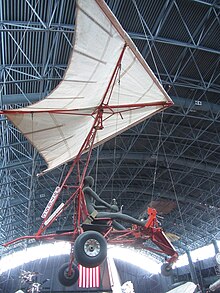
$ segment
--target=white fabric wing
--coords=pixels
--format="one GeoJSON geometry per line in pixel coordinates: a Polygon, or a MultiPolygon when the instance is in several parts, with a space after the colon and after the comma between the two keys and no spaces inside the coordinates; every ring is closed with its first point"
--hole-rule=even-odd
{"type": "Polygon", "coordinates": [[[92,126],[94,121],[92,114],[101,103],[125,44],[127,45],[121,62],[120,79],[120,84],[116,83],[112,90],[108,105],[122,107],[115,110],[116,114],[110,115],[108,109],[103,113],[104,129],[99,131],[95,139],[95,146],[111,138],[156,113],[165,107],[159,103],[170,104],[172,102],[143,59],[134,44],[122,28],[103,0],[77,0],[77,7],[75,33],[73,51],[63,81],[45,99],[28,107],[17,110],[6,111],[5,114],[38,150],[48,164],[48,171],[76,157],[92,126]],[[152,105],[145,107],[134,107],[136,105],[149,103],[152,105]],[[73,110],[63,114],[64,110],[73,110]]]}

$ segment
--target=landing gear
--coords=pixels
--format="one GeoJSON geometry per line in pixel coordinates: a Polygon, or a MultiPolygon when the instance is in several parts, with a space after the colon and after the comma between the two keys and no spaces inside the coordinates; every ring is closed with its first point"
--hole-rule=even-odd
{"type": "Polygon", "coordinates": [[[171,276],[172,274],[172,267],[170,263],[163,263],[161,267],[161,274],[166,277],[171,276]]]}
{"type": "Polygon", "coordinates": [[[78,236],[75,242],[74,247],[75,260],[80,264],[85,267],[95,267],[101,264],[105,259],[107,255],[107,243],[105,238],[99,233],[95,231],[87,231],[78,236]]]}
{"type": "Polygon", "coordinates": [[[70,272],[69,269],[69,263],[66,263],[62,265],[59,270],[58,277],[61,284],[65,286],[70,286],[74,285],[77,281],[79,277],[79,271],[77,266],[73,264],[72,265],[70,272]]]}

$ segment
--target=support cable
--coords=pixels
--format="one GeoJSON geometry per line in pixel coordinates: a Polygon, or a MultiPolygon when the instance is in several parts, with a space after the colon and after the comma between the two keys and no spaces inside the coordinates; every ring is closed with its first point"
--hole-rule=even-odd
{"type": "Polygon", "coordinates": [[[159,150],[162,145],[162,138],[161,140],[162,136],[161,135],[162,131],[163,115],[164,112],[162,112],[161,117],[159,132],[158,137],[158,141],[156,149],[156,159],[154,173],[153,179],[152,192],[151,197],[151,201],[153,201],[154,197],[155,186],[156,182],[157,173],[158,165],[158,160],[159,150]]]}
{"type": "Polygon", "coordinates": [[[178,210],[180,217],[183,229],[184,234],[186,241],[186,247],[187,245],[187,235],[185,226],[182,213],[181,210],[178,198],[176,191],[174,182],[171,171],[168,159],[167,160],[167,156],[165,150],[164,145],[162,144],[165,160],[167,167],[171,182],[173,190],[174,195],[177,205],[178,210]]]}
{"type": "Polygon", "coordinates": [[[96,160],[95,175],[95,182],[94,191],[97,192],[97,180],[98,174],[99,160],[100,146],[97,147],[96,160]]]}
{"type": "MultiPolygon", "coordinates": [[[[116,157],[117,141],[117,136],[115,136],[114,141],[113,159],[113,170],[112,183],[111,198],[111,202],[113,201],[114,195],[114,191],[113,193],[114,187],[114,177],[116,170],[116,157]]],[[[121,65],[120,63],[119,68],[117,73],[118,75],[118,83],[117,81],[118,87],[117,103],[119,106],[120,93],[120,89],[121,73],[121,65]]],[[[120,110],[119,113],[116,114],[116,132],[117,134],[118,125],[118,121],[120,113],[120,110]]]]}
{"type": "Polygon", "coordinates": [[[133,3],[135,7],[139,17],[144,33],[147,43],[148,44],[152,59],[157,73],[158,78],[161,84],[162,84],[162,79],[161,81],[160,75],[155,59],[153,52],[148,39],[145,27],[146,26],[150,34],[151,34],[151,33],[146,23],[144,23],[143,17],[140,12],[140,10],[139,10],[137,5],[136,0],[132,0],[133,3]]]}

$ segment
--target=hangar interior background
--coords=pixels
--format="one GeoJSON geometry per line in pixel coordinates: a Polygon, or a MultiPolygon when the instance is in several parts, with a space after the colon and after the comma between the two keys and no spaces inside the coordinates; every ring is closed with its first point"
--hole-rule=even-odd
{"type": "MultiPolygon", "coordinates": [[[[120,207],[123,205],[123,211],[137,218],[145,212],[148,206],[155,207],[161,217],[160,221],[165,231],[178,236],[178,240],[174,244],[181,255],[186,249],[192,250],[220,239],[220,198],[219,194],[220,190],[220,98],[220,4],[218,0],[162,0],[158,1],[128,0],[106,0],[108,5],[132,39],[163,86],[174,102],[174,106],[130,129],[113,139],[94,149],[88,173],[95,178],[95,189],[102,198],[110,202],[115,197],[120,207]]],[[[69,0],[19,0],[1,1],[0,2],[0,32],[1,36],[0,65],[1,69],[0,94],[1,109],[8,109],[26,106],[46,97],[61,81],[69,60],[74,33],[75,1],[69,0]]],[[[55,188],[68,170],[68,164],[48,173],[40,178],[35,175],[46,167],[44,161],[18,130],[1,115],[0,120],[1,127],[0,148],[0,242],[4,243],[20,236],[34,234],[41,224],[41,214],[55,188]]],[[[53,227],[54,231],[69,228],[72,222],[71,212],[58,220],[53,227]]],[[[26,246],[21,243],[6,249],[0,248],[3,255],[26,246]]]]}

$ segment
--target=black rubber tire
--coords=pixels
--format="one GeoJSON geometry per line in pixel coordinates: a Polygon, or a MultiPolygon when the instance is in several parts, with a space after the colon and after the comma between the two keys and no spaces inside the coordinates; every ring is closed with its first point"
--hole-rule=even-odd
{"type": "Polygon", "coordinates": [[[72,273],[69,277],[68,275],[68,271],[69,263],[65,263],[60,267],[58,275],[59,282],[63,285],[68,287],[74,285],[77,281],[79,277],[79,271],[77,266],[73,264],[72,265],[72,273]]]}
{"type": "Polygon", "coordinates": [[[77,238],[74,245],[74,250],[75,258],[76,262],[82,265],[82,266],[91,268],[100,265],[105,259],[107,255],[107,242],[105,238],[99,233],[95,231],[86,231],[77,237],[77,238]]]}
{"type": "Polygon", "coordinates": [[[173,275],[172,274],[172,268],[169,263],[163,263],[161,267],[161,274],[166,277],[173,275]]]}

